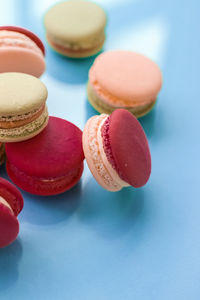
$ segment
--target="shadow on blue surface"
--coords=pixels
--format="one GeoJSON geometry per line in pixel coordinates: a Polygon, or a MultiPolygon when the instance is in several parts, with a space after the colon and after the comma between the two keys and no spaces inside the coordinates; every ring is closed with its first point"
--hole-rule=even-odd
{"type": "Polygon", "coordinates": [[[88,79],[88,72],[94,61],[97,56],[97,55],[87,58],[78,59],[68,58],[55,52],[47,45],[46,46],[46,60],[47,70],[46,70],[49,75],[60,81],[72,84],[86,84],[86,83],[88,79]]]}
{"type": "Polygon", "coordinates": [[[24,197],[25,204],[25,208],[23,216],[23,222],[31,223],[32,224],[48,226],[49,225],[54,225],[61,222],[67,222],[71,216],[75,213],[80,204],[81,184],[81,180],[75,187],[68,191],[62,194],[53,196],[40,196],[32,195],[26,192],[22,192],[24,197]],[[26,200],[29,203],[26,207],[26,200]]]}
{"type": "MultiPolygon", "coordinates": [[[[9,276],[1,276],[0,279],[0,292],[5,290],[7,289],[11,286],[17,281],[18,277],[19,270],[18,269],[20,261],[20,259],[22,256],[23,251],[22,246],[20,239],[19,237],[14,243],[4,248],[0,249],[0,268],[1,274],[9,274],[9,276]]],[[[0,297],[3,300],[3,296],[2,298],[0,297]]]]}
{"type": "Polygon", "coordinates": [[[95,180],[91,178],[86,185],[83,190],[83,196],[81,196],[82,200],[80,206],[78,210],[78,214],[80,221],[89,226],[93,229],[99,234],[105,238],[112,239],[117,239],[129,232],[139,220],[139,219],[144,217],[144,213],[143,208],[145,200],[145,193],[143,189],[124,188],[120,191],[116,193],[112,193],[102,189],[97,183],[91,182],[95,180]]]}

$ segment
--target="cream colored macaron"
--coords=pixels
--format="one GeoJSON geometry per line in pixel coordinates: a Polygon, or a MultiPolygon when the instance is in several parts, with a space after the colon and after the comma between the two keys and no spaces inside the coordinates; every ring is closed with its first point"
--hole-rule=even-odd
{"type": "Polygon", "coordinates": [[[63,2],[57,4],[48,10],[44,18],[44,23],[46,30],[46,36],[49,43],[52,48],[56,51],[63,55],[76,58],[87,57],[95,54],[100,51],[103,46],[105,39],[104,29],[106,24],[106,15],[104,11],[101,7],[94,3],[89,1],[75,0],[63,2]]]}
{"type": "Polygon", "coordinates": [[[1,73],[0,78],[0,142],[14,142],[23,141],[31,138],[35,136],[45,128],[48,122],[48,113],[46,105],[47,94],[47,90],[44,84],[40,80],[33,76],[22,73],[1,73]]]}

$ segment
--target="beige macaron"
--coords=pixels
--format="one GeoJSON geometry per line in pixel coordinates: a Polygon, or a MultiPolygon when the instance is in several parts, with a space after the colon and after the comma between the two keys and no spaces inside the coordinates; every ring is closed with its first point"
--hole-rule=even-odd
{"type": "Polygon", "coordinates": [[[45,15],[44,19],[44,23],[46,30],[46,36],[49,43],[52,48],[59,53],[67,56],[76,58],[87,57],[95,54],[100,51],[103,46],[105,39],[104,29],[106,24],[106,15],[103,9],[98,5],[90,1],[74,0],[59,3],[50,8],[45,15]]]}
{"type": "Polygon", "coordinates": [[[33,76],[22,73],[1,73],[0,78],[0,142],[14,142],[23,141],[31,138],[35,136],[45,128],[48,122],[48,113],[46,105],[47,94],[47,90],[44,84],[40,80],[33,76]]]}

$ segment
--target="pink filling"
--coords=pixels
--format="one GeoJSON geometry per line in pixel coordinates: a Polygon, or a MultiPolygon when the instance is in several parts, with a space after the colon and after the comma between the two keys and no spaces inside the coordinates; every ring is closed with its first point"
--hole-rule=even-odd
{"type": "Polygon", "coordinates": [[[102,126],[101,130],[101,134],[103,142],[103,145],[104,151],[109,162],[112,166],[113,168],[118,174],[121,179],[124,180],[123,176],[118,167],[115,161],[112,151],[111,145],[110,143],[109,132],[110,116],[105,120],[105,121],[103,125],[102,126]]]}

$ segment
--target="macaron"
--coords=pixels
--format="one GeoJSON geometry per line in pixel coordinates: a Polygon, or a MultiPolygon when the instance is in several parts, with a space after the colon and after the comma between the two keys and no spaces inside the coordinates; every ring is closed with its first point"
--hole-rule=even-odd
{"type": "Polygon", "coordinates": [[[5,159],[5,149],[4,144],[0,142],[0,165],[2,165],[5,159]]]}
{"type": "Polygon", "coordinates": [[[26,73],[34,76],[39,77],[44,73],[45,69],[45,49],[43,44],[41,40],[32,32],[24,28],[13,26],[0,26],[0,73],[7,72],[17,72],[26,73]]]}
{"type": "Polygon", "coordinates": [[[55,117],[50,117],[47,127],[37,136],[29,140],[19,143],[10,143],[5,146],[7,158],[6,165],[8,175],[13,182],[22,189],[32,194],[48,196],[62,193],[71,188],[78,182],[82,174],[84,156],[82,146],[82,131],[73,124],[63,119],[55,117]]]}
{"type": "Polygon", "coordinates": [[[23,199],[21,194],[17,188],[12,184],[6,180],[2,178],[0,178],[0,248],[2,248],[10,244],[17,238],[19,231],[19,223],[17,217],[18,215],[21,211],[23,207],[23,199]]]}
{"type": "Polygon", "coordinates": [[[109,191],[118,191],[125,187],[130,185],[136,188],[145,185],[149,178],[151,171],[151,157],[147,139],[141,125],[135,117],[129,112],[123,109],[116,109],[111,115],[103,114],[90,118],[87,122],[83,132],[83,147],[85,156],[88,166],[97,182],[104,188],[109,191]]]}
{"type": "Polygon", "coordinates": [[[48,113],[46,105],[47,90],[44,84],[37,78],[33,76],[27,74],[21,73],[14,73],[4,73],[0,74],[0,142],[16,142],[26,140],[33,137],[43,130],[46,126],[48,122],[48,113]]]}
{"type": "Polygon", "coordinates": [[[162,85],[162,77],[160,69],[152,60],[141,54],[130,51],[119,51],[110,51],[100,54],[95,60],[89,71],[89,81],[87,87],[88,99],[92,106],[99,112],[109,114],[120,107],[128,110],[138,118],[148,113],[152,109],[156,102],[157,97],[162,85]]]}
{"type": "Polygon", "coordinates": [[[103,9],[95,3],[88,1],[76,0],[72,0],[59,3],[50,8],[44,16],[44,23],[46,30],[46,35],[48,43],[54,50],[63,55],[74,58],[78,58],[91,56],[97,53],[102,49],[105,39],[104,29],[106,24],[106,15],[103,9]]]}

